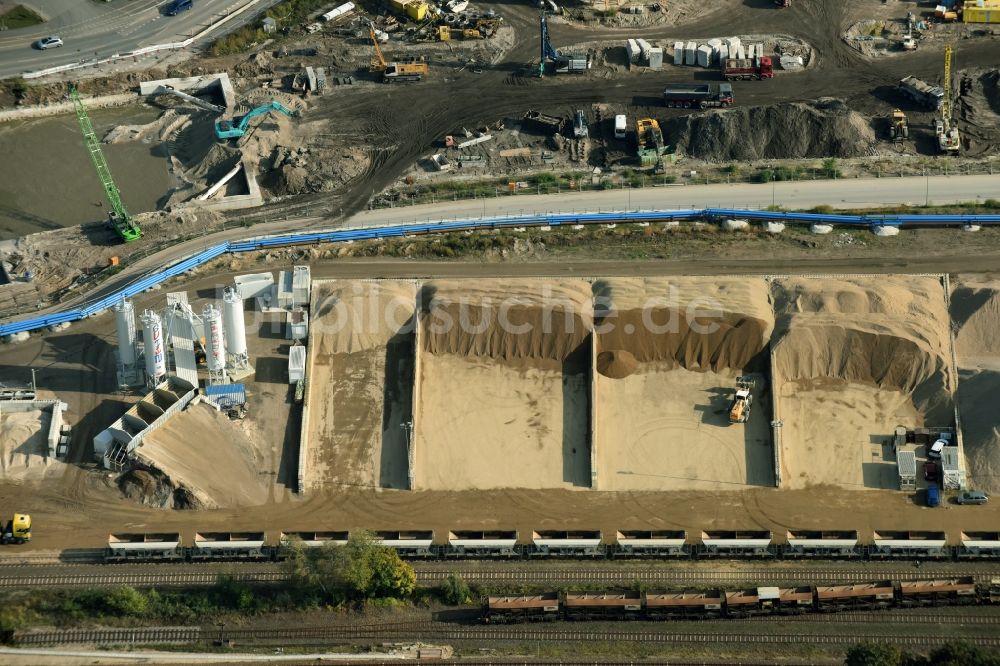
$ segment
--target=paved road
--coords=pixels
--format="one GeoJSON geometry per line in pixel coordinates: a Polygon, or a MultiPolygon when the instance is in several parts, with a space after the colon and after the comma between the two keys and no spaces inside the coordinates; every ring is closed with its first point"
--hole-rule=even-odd
{"type": "Polygon", "coordinates": [[[364,226],[444,219],[556,212],[608,211],[720,207],[743,208],[763,208],[773,205],[805,210],[822,204],[841,209],[880,207],[900,204],[921,205],[925,203],[946,204],[1000,197],[1000,174],[977,176],[949,176],[780,182],[771,184],[690,185],[637,189],[623,189],[553,195],[525,195],[441,203],[361,212],[347,220],[347,226],[364,226]]]}
{"type": "MultiPolygon", "coordinates": [[[[0,33],[0,78],[20,75],[27,72],[83,60],[106,57],[151,45],[181,41],[197,33],[224,15],[246,4],[249,0],[194,0],[194,8],[174,17],[166,16],[162,11],[170,0],[112,0],[108,2],[93,0],[37,0],[26,3],[48,19],[44,24],[0,33]],[[38,38],[55,34],[65,41],[65,47],[41,51],[32,48],[31,44],[38,38]]],[[[250,19],[256,10],[250,10],[224,26],[228,30],[250,19]]],[[[265,1],[260,3],[261,9],[274,3],[265,1]]]]}

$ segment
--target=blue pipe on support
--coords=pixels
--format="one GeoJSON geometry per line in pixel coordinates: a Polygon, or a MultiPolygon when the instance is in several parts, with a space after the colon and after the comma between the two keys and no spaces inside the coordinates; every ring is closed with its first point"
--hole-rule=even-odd
{"type": "Polygon", "coordinates": [[[295,245],[395,238],[409,235],[443,233],[470,230],[492,230],[518,227],[602,224],[725,218],[738,218],[782,221],[787,223],[818,224],[862,227],[883,226],[912,227],[929,226],[1000,225],[1000,215],[918,215],[914,214],[877,216],[747,210],[723,208],[708,208],[700,210],[637,211],[598,213],[562,213],[419,223],[414,224],[285,235],[224,243],[214,246],[156,273],[143,277],[111,295],[96,300],[81,308],[0,324],[0,337],[79,320],[104,311],[123,299],[132,297],[224,254],[295,245]]]}

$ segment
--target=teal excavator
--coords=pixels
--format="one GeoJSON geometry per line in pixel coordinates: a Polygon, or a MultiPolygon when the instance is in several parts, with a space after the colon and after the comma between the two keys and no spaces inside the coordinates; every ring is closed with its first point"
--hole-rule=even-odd
{"type": "Polygon", "coordinates": [[[243,116],[235,117],[231,120],[220,120],[215,123],[215,135],[220,141],[244,136],[253,118],[274,112],[281,113],[292,118],[297,114],[277,101],[271,101],[271,103],[254,108],[243,116]]]}

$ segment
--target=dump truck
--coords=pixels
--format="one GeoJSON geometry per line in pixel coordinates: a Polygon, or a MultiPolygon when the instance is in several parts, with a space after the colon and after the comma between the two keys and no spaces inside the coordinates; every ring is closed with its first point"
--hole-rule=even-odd
{"type": "Polygon", "coordinates": [[[898,143],[908,138],[908,120],[906,115],[899,109],[894,109],[889,119],[889,135],[891,140],[898,143]]]}
{"type": "Polygon", "coordinates": [[[944,98],[944,89],[940,86],[932,86],[913,76],[908,76],[900,80],[898,87],[902,93],[917,103],[926,108],[933,111],[937,111],[941,109],[944,98]]]}
{"type": "Polygon", "coordinates": [[[25,514],[15,513],[10,521],[7,522],[0,537],[0,543],[7,544],[23,544],[31,541],[31,520],[30,515],[25,514]]]}
{"type": "Polygon", "coordinates": [[[524,114],[523,120],[525,124],[543,133],[552,134],[558,133],[561,129],[564,122],[564,118],[548,115],[534,110],[530,110],[524,114]]]}
{"type": "Polygon", "coordinates": [[[722,60],[721,67],[721,73],[723,78],[728,81],[739,80],[763,79],[774,78],[772,57],[764,56],[748,59],[727,58],[722,60]]]}
{"type": "Polygon", "coordinates": [[[753,399],[752,392],[754,381],[751,377],[739,376],[736,380],[736,392],[730,405],[729,414],[729,419],[730,423],[746,423],[749,419],[753,399]]]}
{"type": "Polygon", "coordinates": [[[665,105],[670,108],[693,108],[724,107],[728,106],[734,102],[732,85],[728,83],[719,84],[668,84],[663,93],[665,105]]]}

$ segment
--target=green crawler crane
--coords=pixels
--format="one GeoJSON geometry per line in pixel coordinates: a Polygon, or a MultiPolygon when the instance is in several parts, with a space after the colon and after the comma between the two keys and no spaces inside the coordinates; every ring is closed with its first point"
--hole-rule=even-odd
{"type": "Polygon", "coordinates": [[[121,198],[120,192],[114,181],[83,103],[75,86],[70,86],[69,94],[73,102],[77,119],[84,137],[85,144],[96,170],[105,192],[107,199],[111,206],[108,223],[125,243],[141,238],[141,230],[130,217],[121,198]]]}

